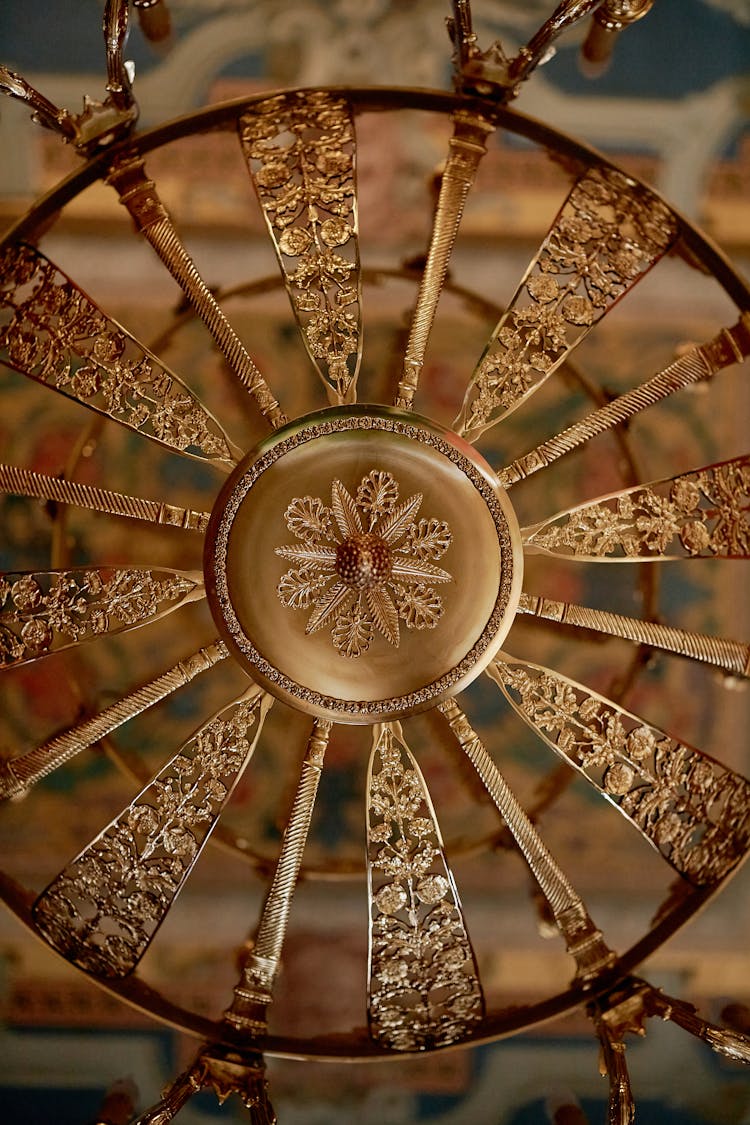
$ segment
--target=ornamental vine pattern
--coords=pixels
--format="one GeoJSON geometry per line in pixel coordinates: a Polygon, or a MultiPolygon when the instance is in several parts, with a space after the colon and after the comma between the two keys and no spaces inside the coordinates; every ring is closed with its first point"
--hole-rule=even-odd
{"type": "Polygon", "coordinates": [[[287,526],[300,542],[276,548],[276,554],[297,564],[282,576],[276,591],[282,604],[293,609],[312,609],[305,632],[309,634],[331,624],[333,644],[343,657],[356,658],[368,650],[376,630],[396,648],[400,640],[400,620],[409,629],[434,629],[443,614],[442,599],[433,586],[453,581],[451,574],[434,564],[450,547],[451,533],[446,521],[433,518],[416,520],[423,498],[420,492],[399,503],[399,486],[391,473],[373,468],[361,481],[354,497],[338,479],[333,481],[330,507],[314,497],[294,498],[284,513],[287,526]]]}
{"type": "Polygon", "coordinates": [[[370,947],[368,993],[368,1017],[371,1037],[383,1046],[397,1050],[424,1050],[462,1040],[484,1016],[484,1003],[476,965],[455,885],[444,852],[440,831],[423,778],[403,738],[399,723],[375,727],[368,779],[368,885],[370,900],[370,947]]]}
{"type": "Polygon", "coordinates": [[[572,680],[539,666],[508,659],[494,661],[487,670],[519,714],[557,754],[566,759],[640,830],[658,851],[682,875],[695,885],[709,885],[719,881],[740,861],[750,845],[750,782],[715,760],[654,727],[572,680]]]}
{"type": "Polygon", "coordinates": [[[351,107],[344,99],[322,92],[299,92],[277,96],[255,104],[239,121],[241,144],[307,350],[333,404],[354,402],[357,373],[361,356],[360,286],[355,185],[355,134],[351,107]]]}
{"type": "Polygon", "coordinates": [[[230,466],[236,463],[235,452],[221,427],[183,383],[120,326],[104,314],[54,263],[26,243],[8,246],[0,255],[0,362],[94,410],[177,451],[230,466]]]}
{"type": "Polygon", "coordinates": [[[626,559],[688,557],[746,558],[750,556],[750,456],[744,456],[667,479],[634,487],[556,515],[524,533],[525,544],[550,553],[595,559],[626,559]]]}
{"type": "Polygon", "coordinates": [[[203,586],[196,578],[177,572],[135,568],[83,568],[60,571],[7,573],[0,575],[0,667],[23,663],[59,649],[109,633],[120,632],[161,616],[203,592],[203,586]]]}
{"type": "Polygon", "coordinates": [[[589,168],[574,186],[507,309],[500,320],[472,378],[456,428],[473,438],[521,404],[560,364],[607,311],[658,261],[678,235],[678,224],[669,209],[653,193],[615,169],[600,166],[589,168]]]}
{"type": "Polygon", "coordinates": [[[222,810],[254,751],[271,699],[255,685],[245,695],[208,720],[136,798],[53,881],[39,897],[32,910],[36,927],[66,959],[88,972],[107,978],[121,978],[132,971],[146,950],[197,859],[222,810]]]}

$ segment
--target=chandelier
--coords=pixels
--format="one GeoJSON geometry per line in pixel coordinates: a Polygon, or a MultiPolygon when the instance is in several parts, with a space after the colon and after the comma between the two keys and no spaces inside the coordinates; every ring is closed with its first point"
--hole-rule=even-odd
{"type": "MultiPolygon", "coordinates": [[[[132,12],[154,40],[168,30],[164,0],[107,0],[104,17],[108,96],[76,113],[57,107],[21,75],[0,67],[0,86],[79,153],[84,162],[15,223],[0,242],[0,361],[94,413],[63,473],[54,475],[12,463],[0,464],[2,492],[47,504],[53,526],[50,566],[0,574],[0,660],[8,683],[19,669],[53,668],[65,651],[104,646],[138,626],[144,668],[159,659],[149,638],[168,614],[182,646],[181,658],[117,696],[94,704],[82,690],[81,716],[31,749],[11,749],[0,764],[0,797],[32,817],[37,785],[100,747],[141,789],[40,891],[2,873],[0,891],[8,908],[59,955],[122,1000],[196,1037],[196,1056],[138,1123],[167,1123],[202,1088],[239,1096],[256,1123],[274,1122],[264,1057],[374,1062],[493,1041],[580,1007],[591,1022],[609,1082],[609,1121],[630,1123],[635,1112],[624,1048],[655,1017],[673,1022],[731,1060],[750,1061],[748,1035],[705,1020],[692,1004],[651,985],[637,967],[725,886],[750,847],[750,781],[623,704],[628,676],[611,696],[569,676],[564,653],[576,636],[616,638],[632,647],[631,680],[645,652],[668,652],[741,680],[750,671],[749,645],[659,620],[649,595],[656,571],[749,557],[750,456],[738,456],[645,481],[628,461],[628,425],[691,389],[707,388],[750,354],[750,290],[714,245],[653,190],[588,147],[508,107],[520,88],[575,23],[592,20],[584,52],[599,65],[622,29],[649,12],[652,0],[564,0],[516,55],[477,42],[468,0],[455,0],[450,21],[455,90],[321,87],[255,93],[138,133],[133,69],[123,56],[132,12]],[[569,180],[555,218],[466,377],[453,422],[421,413],[427,357],[447,297],[488,310],[486,293],[463,291],[451,275],[451,258],[474,182],[497,134],[550,154],[569,180]],[[310,382],[304,393],[257,362],[227,313],[233,294],[212,289],[185,245],[150,167],[185,140],[234,133],[280,272],[242,290],[255,298],[283,286],[310,382]],[[232,995],[215,999],[224,1014],[207,1016],[156,990],[139,969],[200,858],[215,844],[268,878],[258,920],[249,919],[232,995]],[[301,1036],[273,1024],[274,999],[298,882],[326,876],[360,881],[368,953],[361,1026],[301,1036]],[[184,319],[152,345],[119,323],[40,247],[47,230],[83,192],[98,183],[112,190],[185,299],[184,319]],[[576,372],[573,353],[606,316],[667,258],[712,275],[735,313],[710,336],[621,393],[603,396],[576,372]],[[576,778],[654,852],[675,880],[644,932],[617,951],[543,837],[543,815],[576,778]],[[360,257],[358,127],[373,116],[414,112],[448,124],[426,255],[389,274],[360,257]],[[544,998],[507,1006],[487,996],[452,861],[472,849],[497,862],[514,853],[525,865],[541,922],[570,955],[570,981],[544,998]],[[358,828],[366,861],[319,871],[306,850],[329,760],[349,738],[366,810],[358,828]],[[276,856],[255,853],[231,821],[231,801],[264,755],[264,738],[285,749],[277,768],[294,775],[276,856]],[[151,450],[212,482],[206,506],[191,502],[191,476],[161,494],[144,469],[142,494],[86,478],[86,461],[109,423],[118,423],[147,467],[151,450]],[[165,744],[157,770],[116,745],[131,720],[210,677],[224,699],[179,747],[165,744]],[[614,437],[630,475],[619,488],[554,510],[515,503],[528,481],[556,477],[568,457],[614,437]],[[203,324],[253,438],[242,442],[161,354],[185,323],[203,324]],[[421,745],[426,739],[460,760],[478,808],[491,811],[496,828],[445,839],[421,745]],[[369,290],[390,280],[417,290],[395,367],[368,378],[363,327],[369,290]],[[486,736],[488,700],[534,736],[556,766],[543,795],[522,801],[509,784],[503,748],[486,736]],[[70,511],[125,525],[140,564],[70,560],[64,528],[70,511]],[[603,610],[545,593],[545,576],[560,565],[599,567],[614,602],[603,610]],[[561,427],[544,398],[559,380],[584,388],[584,411],[561,427]],[[537,439],[512,457],[496,456],[498,436],[538,409],[537,439]],[[619,575],[643,574],[641,615],[619,612],[619,575]],[[198,619],[214,633],[190,648],[198,619]]],[[[336,948],[331,948],[327,988],[336,989],[336,948]]]]}

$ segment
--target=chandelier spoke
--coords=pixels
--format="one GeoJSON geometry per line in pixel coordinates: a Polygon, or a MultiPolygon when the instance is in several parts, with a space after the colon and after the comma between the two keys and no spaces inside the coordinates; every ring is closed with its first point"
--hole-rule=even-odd
{"type": "Polygon", "coordinates": [[[505,313],[498,323],[470,381],[462,409],[453,427],[471,441],[517,408],[556,370],[593,326],[653,267],[679,235],[679,226],[671,211],[655,194],[617,170],[602,164],[588,169],[574,185],[505,313]]]}
{"type": "Polygon", "coordinates": [[[84,720],[25,754],[0,763],[0,801],[21,795],[43,778],[143,711],[185,686],[200,673],[207,670],[228,656],[228,651],[223,642],[219,641],[201,649],[92,717],[84,720]]]}
{"type": "Polygon", "coordinates": [[[0,362],[104,416],[152,440],[171,451],[210,462],[227,473],[242,455],[216,420],[189,389],[146,348],[115,321],[107,316],[58,266],[28,244],[9,245],[2,257],[0,299],[0,362]]]}
{"type": "Polygon", "coordinates": [[[724,638],[715,637],[649,621],[529,594],[521,594],[518,612],[632,641],[639,645],[646,645],[718,667],[735,676],[750,677],[750,645],[724,638]]]}
{"type": "Polygon", "coordinates": [[[10,667],[39,659],[52,653],[103,636],[122,632],[156,620],[189,602],[205,596],[201,574],[150,568],[91,567],[37,572],[0,572],[0,667],[10,667]]]}
{"type": "Polygon", "coordinates": [[[124,810],[92,842],[68,864],[37,899],[32,912],[37,931],[71,963],[101,978],[121,978],[133,971],[147,949],[198,858],[211,831],[255,750],[272,698],[255,685],[207,721],[124,810]]]}
{"type": "Polygon", "coordinates": [[[278,970],[294,892],[305,849],[332,724],[326,720],[316,720],[308,740],[291,812],[284,831],[280,853],[273,879],[262,909],[260,921],[251,950],[244,963],[240,980],[234,990],[234,998],[230,1007],[224,1014],[224,1020],[234,1028],[254,1038],[267,1033],[267,1009],[273,998],[273,983],[278,970]]]}
{"type": "Polygon", "coordinates": [[[706,557],[742,559],[750,557],[750,454],[669,478],[631,487],[561,512],[521,532],[526,552],[560,555],[586,561],[627,562],[706,557]]]}
{"type": "Polygon", "coordinates": [[[0,462],[0,492],[96,511],[102,514],[129,518],[166,526],[176,527],[192,531],[205,532],[211,513],[185,508],[180,506],[115,492],[22,468],[0,462]]]}
{"type": "Polygon", "coordinates": [[[352,107],[345,98],[320,91],[302,91],[276,96],[256,103],[241,116],[238,123],[241,146],[279,262],[287,292],[305,347],[333,405],[355,403],[357,378],[362,354],[361,289],[355,173],[356,141],[352,107]]]}
{"type": "Polygon", "coordinates": [[[677,391],[710,379],[720,371],[740,362],[750,354],[750,314],[744,313],[739,321],[731,328],[722,330],[709,342],[692,348],[652,378],[619,396],[553,437],[545,441],[498,472],[499,479],[504,488],[508,489],[515,483],[552,464],[561,457],[615,426],[626,423],[640,412],[665,399],[677,391]]]}
{"type": "Polygon", "coordinates": [[[370,923],[370,947],[368,971],[368,1019],[371,1037],[383,1047],[410,1052],[454,1043],[464,1039],[484,1016],[484,1001],[473,951],[465,925],[461,906],[426,783],[406,743],[399,722],[374,725],[367,784],[367,862],[370,923]]]}
{"type": "Polygon", "coordinates": [[[633,824],[671,866],[696,886],[715,885],[742,859],[750,845],[750,783],[745,778],[582,685],[547,668],[506,657],[496,659],[486,670],[516,711],[559,756],[568,762],[633,824]]]}
{"type": "Polygon", "coordinates": [[[475,112],[460,110],[453,115],[453,133],[450,139],[448,157],[441,175],[440,190],[435,210],[429,248],[412,319],[404,360],[404,366],[395,401],[397,408],[411,409],[424,362],[426,349],[438,304],[447,276],[449,262],[458,232],[467,198],[482,158],[487,151],[485,141],[495,126],[475,112]]]}
{"type": "Polygon", "coordinates": [[[585,985],[615,965],[616,955],[608,946],[591,918],[583,901],[574,889],[549,851],[465,715],[453,699],[439,704],[439,709],[445,716],[461,748],[475,769],[524,858],[549,908],[568,951],[577,963],[576,980],[585,985]]]}
{"type": "Polygon", "coordinates": [[[263,417],[275,428],[284,424],[287,419],[258,368],[221,309],[214,295],[202,277],[181,239],[152,181],[147,177],[143,158],[127,151],[115,157],[110,166],[107,181],[114,187],[140,232],[147,240],[178,285],[194,310],[207,327],[229,368],[253,397],[263,417]]]}

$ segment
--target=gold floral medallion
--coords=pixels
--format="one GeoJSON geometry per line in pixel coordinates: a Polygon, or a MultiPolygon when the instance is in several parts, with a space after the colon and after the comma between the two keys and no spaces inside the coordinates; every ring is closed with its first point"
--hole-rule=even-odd
{"type": "Polygon", "coordinates": [[[447,552],[452,538],[447,522],[433,518],[416,520],[423,498],[420,492],[399,503],[399,485],[391,473],[373,468],[361,481],[354,497],[339,479],[332,482],[330,508],[317,497],[295,498],[284,514],[288,529],[297,536],[299,543],[277,548],[275,553],[297,564],[283,575],[276,592],[283,605],[296,609],[313,608],[305,630],[309,634],[331,623],[333,644],[341,654],[352,659],[368,651],[375,629],[396,648],[400,641],[400,620],[409,629],[434,629],[443,614],[443,601],[434,586],[452,581],[451,573],[433,564],[447,552]]]}
{"type": "Polygon", "coordinates": [[[489,662],[511,625],[521,592],[520,533],[506,495],[486,462],[460,438],[426,420],[388,408],[342,406],[311,415],[267,438],[237,469],[218,498],[208,531],[205,564],[207,590],[217,626],[250,675],[272,693],[317,716],[358,723],[393,719],[427,708],[471,681],[489,662]]]}

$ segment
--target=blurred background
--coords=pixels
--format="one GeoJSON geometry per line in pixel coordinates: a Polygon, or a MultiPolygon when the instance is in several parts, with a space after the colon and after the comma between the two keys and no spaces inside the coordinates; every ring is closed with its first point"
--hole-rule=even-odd
{"type": "MultiPolygon", "coordinates": [[[[651,13],[620,37],[610,68],[594,77],[578,61],[584,29],[558,40],[556,53],[521,92],[516,108],[589,143],[650,184],[719,243],[745,273],[750,242],[750,4],[745,0],[657,0],[651,13]]],[[[375,85],[450,89],[449,5],[430,0],[171,0],[172,35],[156,48],[135,27],[129,42],[143,129],[223,99],[294,85],[375,85]]],[[[268,1060],[273,1100],[282,1125],[360,1121],[382,1125],[524,1125],[605,1120],[606,1085],[587,1018],[577,1012],[511,1040],[415,1061],[352,1066],[268,1060]]],[[[4,912],[0,917],[0,1100],[3,1122],[85,1125],[94,1120],[112,1083],[127,1079],[120,1102],[147,1105],[195,1051],[195,1043],[122,1005],[55,957],[4,912]]],[[[143,965],[147,980],[193,1010],[217,1016],[229,1000],[241,944],[252,930],[291,797],[305,726],[279,704],[223,823],[231,835],[232,849],[208,848],[143,965]]],[[[147,164],[207,282],[222,293],[222,305],[291,415],[324,407],[280,288],[268,282],[277,268],[234,136],[215,131],[163,146],[147,164]]],[[[339,729],[331,745],[271,1016],[272,1028],[301,1034],[363,1026],[367,906],[361,874],[366,731],[339,729]]],[[[565,196],[570,179],[558,161],[510,132],[495,135],[469,202],[427,361],[418,410],[449,425],[484,342],[565,196]]],[[[538,910],[522,863],[498,839],[496,818],[426,716],[410,724],[409,736],[430,784],[492,1007],[526,1003],[562,990],[570,976],[569,961],[538,910]]],[[[357,122],[361,249],[365,278],[364,400],[381,399],[397,368],[431,220],[435,174],[446,154],[449,125],[444,116],[409,110],[362,115],[357,122]]],[[[582,782],[562,787],[551,755],[510,713],[492,684],[478,683],[464,705],[520,797],[529,804],[553,793],[539,827],[614,947],[624,949],[642,934],[670,890],[669,872],[637,834],[582,782]]],[[[77,196],[45,235],[40,246],[112,315],[181,374],[244,448],[254,444],[258,428],[201,325],[184,312],[176,285],[139,240],[110,187],[96,183],[77,196]]],[[[577,350],[574,365],[479,444],[490,463],[499,467],[592,406],[662,368],[685,342],[705,340],[737,317],[715,280],[680,260],[662,262],[577,350]]],[[[20,883],[38,890],[134,795],[137,777],[148,777],[241,682],[240,673],[222,668],[121,730],[113,747],[81,756],[0,816],[2,864],[20,883]]],[[[519,621],[505,647],[621,699],[625,706],[748,775],[747,684],[662,654],[647,660],[622,642],[572,635],[519,621]]],[[[607,438],[512,493],[522,525],[637,479],[655,479],[746,452],[748,392],[746,366],[728,371],[710,390],[684,394],[636,420],[623,441],[607,438]]],[[[214,636],[207,608],[198,603],[140,631],[7,673],[0,708],[0,748],[9,755],[27,750],[75,720],[82,708],[107,703],[214,636]]],[[[740,639],[749,632],[746,564],[602,567],[534,561],[525,589],[740,639]]],[[[639,1122],[687,1125],[750,1123],[750,1076],[673,1027],[654,1023],[628,1051],[639,1122]]],[[[0,8],[0,58],[57,103],[78,112],[83,94],[103,98],[102,3],[6,0],[0,8]]],[[[707,910],[653,957],[644,975],[717,1021],[729,1003],[750,1003],[750,883],[744,870],[707,910]]],[[[72,512],[62,528],[42,505],[2,498],[1,569],[47,568],[55,534],[72,564],[100,561],[200,567],[200,547],[172,534],[72,512]]],[[[93,428],[78,479],[209,509],[217,478],[106,423],[93,428]]],[[[3,460],[53,474],[66,468],[89,423],[74,405],[3,369],[0,439],[3,460]]],[[[8,98],[0,104],[0,219],[4,228],[81,160],[8,98]]],[[[511,55],[550,13],[547,0],[476,0],[473,17],[481,46],[498,37],[511,55]]],[[[244,1119],[238,1105],[203,1094],[178,1119],[188,1125],[244,1119]]]]}

